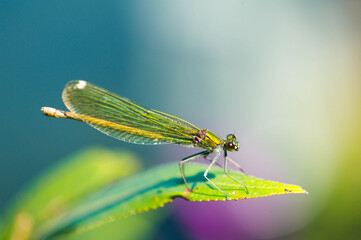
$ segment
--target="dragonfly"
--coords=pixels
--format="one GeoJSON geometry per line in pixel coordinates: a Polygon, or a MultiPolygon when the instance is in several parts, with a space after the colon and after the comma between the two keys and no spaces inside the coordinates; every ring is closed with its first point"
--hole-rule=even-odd
{"type": "Polygon", "coordinates": [[[179,167],[182,178],[187,189],[191,191],[184,174],[184,164],[200,157],[203,157],[211,162],[203,174],[206,180],[227,197],[227,194],[208,177],[208,173],[214,164],[221,166],[217,161],[223,150],[224,162],[224,171],[226,175],[244,187],[244,191],[248,194],[249,192],[246,185],[228,173],[228,161],[235,166],[244,174],[246,174],[242,168],[233,160],[227,156],[228,152],[239,151],[240,145],[234,134],[228,134],[226,139],[222,139],[212,132],[206,129],[201,129],[186,121],[171,115],[155,110],[145,108],[127,99],[95,85],[83,80],[74,80],[67,83],[62,93],[62,99],[69,111],[64,111],[49,107],[42,107],[41,110],[45,115],[50,117],[70,119],[86,123],[96,129],[110,136],[123,141],[138,144],[154,145],[159,144],[176,144],[184,146],[203,149],[202,151],[182,159],[179,163],[179,167]],[[215,153],[214,158],[209,158],[210,153],[215,153]]]}

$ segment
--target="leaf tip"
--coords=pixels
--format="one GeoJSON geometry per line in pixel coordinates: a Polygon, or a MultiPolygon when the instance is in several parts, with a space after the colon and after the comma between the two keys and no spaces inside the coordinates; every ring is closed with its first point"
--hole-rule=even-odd
{"type": "Polygon", "coordinates": [[[303,194],[308,194],[308,192],[302,188],[298,186],[295,186],[298,188],[292,188],[292,189],[285,187],[283,191],[284,191],[285,194],[290,194],[294,193],[303,194]]]}

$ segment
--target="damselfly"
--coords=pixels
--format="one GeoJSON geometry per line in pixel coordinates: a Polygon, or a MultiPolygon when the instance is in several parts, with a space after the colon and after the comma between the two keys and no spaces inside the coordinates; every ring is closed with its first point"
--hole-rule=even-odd
{"type": "Polygon", "coordinates": [[[58,118],[66,118],[84,122],[98,130],[108,135],[123,141],[139,144],[148,144],[148,145],[173,143],[189,147],[197,147],[205,150],[182,159],[179,164],[180,172],[187,189],[191,190],[185,178],[183,168],[184,164],[199,157],[203,157],[210,160],[210,164],[204,173],[204,177],[217,189],[227,197],[226,193],[207,177],[208,172],[214,164],[218,164],[216,160],[220,157],[222,149],[224,154],[224,171],[226,175],[243,186],[247,194],[248,192],[247,186],[235,178],[228,174],[228,169],[227,165],[228,161],[232,163],[240,170],[244,173],[241,167],[234,161],[227,156],[227,152],[239,151],[239,144],[234,134],[227,135],[226,139],[221,139],[209,130],[198,128],[192,124],[179,118],[154,110],[142,107],[129,100],[82,80],[67,82],[62,94],[63,101],[70,112],[60,110],[49,107],[42,107],[41,109],[45,115],[58,118]],[[207,157],[215,151],[215,156],[212,160],[207,157]]]}

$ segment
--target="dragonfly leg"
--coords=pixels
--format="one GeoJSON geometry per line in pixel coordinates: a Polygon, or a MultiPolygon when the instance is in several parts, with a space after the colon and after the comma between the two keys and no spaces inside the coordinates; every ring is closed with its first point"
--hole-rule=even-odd
{"type": "MultiPolygon", "coordinates": [[[[205,159],[210,161],[211,163],[213,159],[208,157],[209,154],[205,155],[204,156],[205,159]]],[[[223,167],[220,163],[216,162],[215,164],[220,167],[223,167]]]]}
{"type": "MultiPolygon", "coordinates": [[[[243,183],[238,180],[232,176],[228,174],[228,170],[227,166],[228,160],[231,160],[232,163],[235,163],[235,162],[226,156],[225,155],[224,164],[224,170],[226,175],[231,178],[235,181],[239,183],[240,185],[244,186],[245,190],[245,191],[248,195],[249,192],[247,186],[243,183]]],[[[242,168],[241,171],[243,172],[242,168]]],[[[238,166],[236,164],[234,165],[238,166]]]]}
{"type": "Polygon", "coordinates": [[[187,157],[181,160],[183,161],[179,162],[179,166],[181,174],[181,175],[188,190],[192,190],[191,189],[187,183],[187,182],[184,175],[184,169],[183,164],[187,162],[195,159],[202,156],[208,155],[210,153],[208,150],[204,151],[203,151],[187,157]]]}
{"type": "Polygon", "coordinates": [[[239,164],[230,158],[226,156],[226,158],[240,170],[243,174],[247,175],[247,173],[241,168],[239,164]]]}
{"type": "Polygon", "coordinates": [[[207,175],[212,166],[215,164],[220,155],[220,153],[219,148],[216,155],[214,158],[211,163],[208,167],[204,173],[204,177],[216,188],[225,195],[226,199],[228,199],[228,197],[226,193],[222,190],[212,181],[207,177],[207,175]]]}

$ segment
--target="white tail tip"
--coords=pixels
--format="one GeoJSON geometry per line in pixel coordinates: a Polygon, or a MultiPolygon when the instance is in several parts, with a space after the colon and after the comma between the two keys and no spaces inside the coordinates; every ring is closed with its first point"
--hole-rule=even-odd
{"type": "Polygon", "coordinates": [[[67,118],[63,111],[50,107],[42,107],[41,110],[46,116],[61,118],[67,118]]]}

